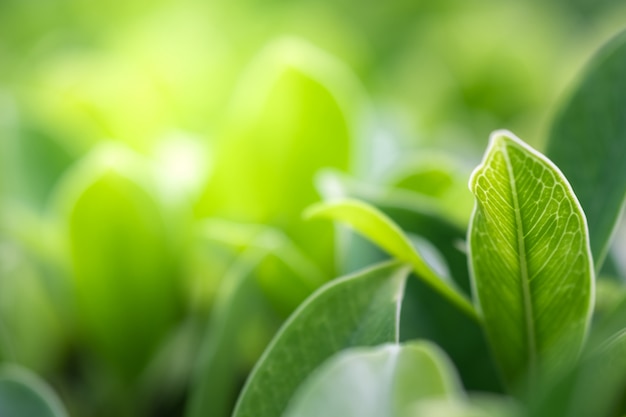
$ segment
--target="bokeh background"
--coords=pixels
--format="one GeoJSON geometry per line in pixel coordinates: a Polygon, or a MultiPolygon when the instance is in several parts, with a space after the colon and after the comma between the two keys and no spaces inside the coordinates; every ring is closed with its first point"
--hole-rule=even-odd
{"type": "Polygon", "coordinates": [[[0,360],[20,363],[43,376],[55,388],[73,416],[190,415],[198,379],[216,398],[215,416],[226,415],[245,376],[281,321],[318,285],[364,262],[339,256],[337,246],[342,237],[330,224],[306,222],[300,215],[309,204],[335,195],[401,189],[463,230],[473,202],[466,188],[467,176],[479,160],[491,131],[505,127],[541,150],[552,117],[586,61],[597,47],[626,25],[626,3],[612,0],[539,1],[463,0],[362,2],[354,0],[262,0],[207,1],[193,0],[0,0],[0,360]],[[251,274],[258,288],[250,293],[232,290],[251,274]],[[197,368],[213,375],[199,378],[197,368]]]}

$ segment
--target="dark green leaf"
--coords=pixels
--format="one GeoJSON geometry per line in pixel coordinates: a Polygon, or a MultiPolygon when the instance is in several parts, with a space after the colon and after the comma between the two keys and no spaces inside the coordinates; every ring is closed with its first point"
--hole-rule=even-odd
{"type": "Polygon", "coordinates": [[[611,236],[622,211],[626,194],[626,121],[624,115],[626,109],[626,32],[623,32],[602,48],[591,61],[574,93],[554,122],[545,154],[563,171],[579,199],[588,221],[591,248],[595,263],[596,271],[600,269],[608,250],[611,236]]]}
{"type": "Polygon", "coordinates": [[[0,370],[0,416],[5,417],[66,417],[67,415],[61,402],[47,384],[38,377],[25,369],[10,365],[4,365],[0,370]]]}

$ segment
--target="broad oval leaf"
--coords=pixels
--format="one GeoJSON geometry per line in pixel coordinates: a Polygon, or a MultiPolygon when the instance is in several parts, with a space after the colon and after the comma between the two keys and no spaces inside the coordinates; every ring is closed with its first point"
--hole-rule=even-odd
{"type": "Polygon", "coordinates": [[[586,214],[588,222],[591,248],[596,264],[596,272],[601,267],[607,252],[612,234],[623,209],[626,196],[626,121],[624,115],[626,106],[626,32],[622,32],[598,52],[591,62],[584,76],[571,97],[554,122],[545,154],[558,165],[569,180],[586,214]]]}
{"type": "Polygon", "coordinates": [[[327,268],[326,273],[334,275],[328,266],[332,265],[332,227],[303,222],[299,215],[303,209],[319,199],[312,180],[314,175],[320,168],[331,167],[344,171],[351,169],[355,162],[352,146],[358,127],[354,114],[359,114],[366,101],[356,78],[344,64],[305,41],[294,38],[281,38],[267,45],[242,76],[217,146],[214,173],[196,209],[198,213],[241,221],[269,224],[282,230],[300,246],[305,247],[311,258],[327,268]],[[315,234],[317,239],[310,239],[311,234],[315,234]]]}
{"type": "Polygon", "coordinates": [[[387,345],[368,349],[360,348],[350,349],[334,357],[322,365],[301,387],[282,417],[402,417],[421,400],[452,399],[462,396],[461,387],[453,367],[446,355],[436,346],[428,342],[413,342],[405,345],[387,345]]]}
{"type": "Polygon", "coordinates": [[[334,281],[322,287],[298,308],[277,334],[251,373],[236,406],[234,417],[275,417],[281,415],[295,391],[310,373],[329,357],[343,349],[355,346],[371,346],[398,340],[398,322],[405,281],[410,269],[400,262],[390,262],[334,281]]]}
{"type": "Polygon", "coordinates": [[[438,275],[415,249],[409,239],[395,223],[383,213],[371,205],[360,201],[348,199],[340,199],[311,206],[305,213],[305,217],[312,218],[327,218],[347,223],[380,246],[386,251],[400,260],[411,264],[416,274],[434,289],[444,296],[459,308],[473,318],[477,317],[474,308],[466,297],[456,287],[453,282],[438,275]]]}
{"type": "Polygon", "coordinates": [[[48,385],[38,377],[30,372],[14,365],[6,365],[0,368],[0,416],[7,417],[66,417],[67,415],[60,401],[48,385]]]}
{"type": "Polygon", "coordinates": [[[483,161],[470,178],[470,188],[477,198],[469,233],[470,266],[477,303],[482,313],[487,335],[497,361],[507,381],[512,382],[526,374],[531,377],[535,374],[540,361],[547,355],[559,355],[558,360],[565,361],[578,353],[585,338],[593,306],[594,276],[584,213],[565,178],[554,164],[508,131],[496,131],[492,135],[483,161]]]}
{"type": "Polygon", "coordinates": [[[173,325],[178,313],[180,289],[176,277],[176,254],[172,242],[174,235],[166,227],[165,211],[154,194],[141,158],[121,147],[100,147],[74,168],[57,189],[57,202],[68,252],[82,334],[97,356],[107,364],[107,369],[126,379],[131,379],[137,376],[173,325]]]}

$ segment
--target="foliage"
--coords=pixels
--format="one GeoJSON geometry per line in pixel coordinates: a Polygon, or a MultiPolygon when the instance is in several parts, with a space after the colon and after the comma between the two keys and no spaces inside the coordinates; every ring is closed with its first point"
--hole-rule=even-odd
{"type": "Polygon", "coordinates": [[[562,47],[579,48],[579,39],[569,39],[569,24],[587,27],[621,6],[599,1],[593,13],[556,2],[552,6],[479,0],[469,6],[450,0],[418,5],[400,0],[365,8],[360,2],[215,2],[159,0],[149,8],[132,1],[89,6],[75,0],[36,10],[23,1],[0,2],[0,61],[10,63],[0,69],[0,416],[82,417],[184,415],[188,417],[440,416],[487,417],[625,415],[626,271],[624,232],[618,228],[626,197],[626,32],[615,37],[596,53],[557,111],[545,142],[537,132],[560,87],[558,83],[580,60],[562,47]],[[535,28],[528,36],[493,36],[526,23],[535,28]],[[486,133],[502,123],[521,133],[526,142],[505,130],[495,130],[485,148],[486,133]]]}

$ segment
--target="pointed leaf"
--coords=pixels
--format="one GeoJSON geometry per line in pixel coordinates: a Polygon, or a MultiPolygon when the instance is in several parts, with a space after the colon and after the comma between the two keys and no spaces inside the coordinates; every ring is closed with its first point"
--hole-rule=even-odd
{"type": "Polygon", "coordinates": [[[624,116],[626,102],[626,32],[622,32],[600,50],[592,60],[584,76],[571,97],[554,122],[549,139],[546,155],[559,166],[570,182],[587,216],[592,251],[596,266],[596,271],[600,269],[609,247],[610,239],[623,208],[626,194],[626,120],[624,116]]]}
{"type": "Polygon", "coordinates": [[[309,218],[327,218],[347,223],[380,246],[385,250],[400,260],[411,264],[416,274],[433,288],[470,316],[476,317],[475,311],[468,299],[458,290],[452,282],[441,277],[428,265],[420,254],[416,251],[408,238],[396,224],[382,212],[366,203],[357,200],[343,199],[314,205],[306,211],[305,216],[309,218]]]}
{"type": "Polygon", "coordinates": [[[420,400],[451,399],[461,395],[461,387],[452,365],[449,360],[439,348],[428,342],[414,342],[404,345],[387,345],[369,349],[357,348],[348,350],[334,357],[322,365],[301,387],[292,401],[283,417],[401,417],[420,400]]]}
{"type": "Polygon", "coordinates": [[[67,415],[60,401],[55,394],[45,382],[35,375],[24,369],[11,365],[5,365],[0,370],[0,416],[7,417],[66,417],[67,415]]]}
{"type": "Polygon", "coordinates": [[[234,417],[272,417],[279,416],[298,387],[310,373],[329,357],[345,348],[355,346],[370,346],[398,340],[397,327],[404,286],[409,267],[397,262],[391,262],[334,281],[321,288],[298,308],[277,334],[249,377],[235,409],[234,417]]]}
{"type": "Polygon", "coordinates": [[[558,347],[559,361],[565,361],[578,353],[586,334],[593,305],[594,277],[584,215],[567,181],[554,164],[507,131],[493,132],[482,164],[474,171],[469,186],[477,198],[469,233],[470,264],[477,302],[482,312],[486,331],[495,356],[506,379],[511,383],[527,372],[531,377],[535,372],[539,361],[549,353],[555,355],[558,347]]]}

